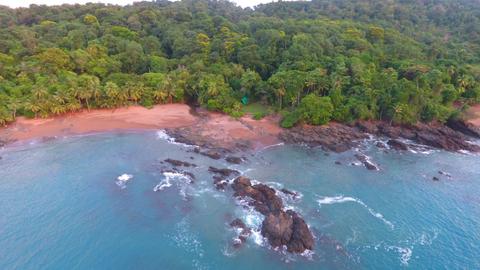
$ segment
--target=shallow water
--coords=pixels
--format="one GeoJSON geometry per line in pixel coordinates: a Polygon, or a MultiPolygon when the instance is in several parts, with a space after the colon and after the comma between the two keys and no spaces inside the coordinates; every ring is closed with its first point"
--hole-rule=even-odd
{"type": "Polygon", "coordinates": [[[298,146],[276,146],[254,153],[243,153],[249,159],[246,163],[234,166],[190,152],[191,148],[172,143],[166,136],[152,132],[137,134],[103,134],[64,138],[42,143],[35,143],[0,149],[0,269],[404,269],[480,269],[480,156],[434,151],[427,153],[387,153],[367,142],[359,149],[340,154],[334,154],[298,146]],[[209,165],[239,169],[247,176],[277,188],[286,188],[303,194],[297,201],[284,196],[286,204],[303,215],[316,237],[314,254],[290,255],[270,248],[259,233],[254,233],[241,249],[233,249],[232,244],[237,233],[227,225],[238,216],[255,229],[260,227],[262,216],[233,199],[230,191],[220,192],[214,189],[211,174],[206,171],[209,165]],[[200,166],[189,170],[197,176],[194,184],[183,176],[162,174],[160,161],[168,158],[190,161],[200,166]],[[364,167],[351,165],[356,150],[366,154],[381,167],[381,171],[368,171],[364,167]],[[449,173],[451,177],[438,174],[439,169],[449,173]],[[436,175],[441,181],[431,181],[436,175]]]}

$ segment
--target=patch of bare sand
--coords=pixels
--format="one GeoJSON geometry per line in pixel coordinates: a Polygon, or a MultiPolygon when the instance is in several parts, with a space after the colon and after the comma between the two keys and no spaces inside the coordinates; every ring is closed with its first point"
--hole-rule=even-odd
{"type": "Polygon", "coordinates": [[[45,119],[28,119],[20,117],[16,122],[5,128],[0,128],[0,141],[19,141],[49,137],[127,130],[151,130],[167,128],[182,128],[209,144],[225,147],[233,147],[239,142],[246,142],[252,147],[256,149],[266,145],[274,144],[279,142],[278,135],[282,130],[278,125],[279,117],[270,116],[258,121],[246,116],[238,120],[224,114],[207,112],[201,109],[199,115],[191,115],[189,106],[182,104],[169,104],[167,105],[158,105],[150,109],[138,106],[108,110],[98,110],[86,111],[45,119]]]}
{"type": "Polygon", "coordinates": [[[191,125],[195,123],[196,117],[190,114],[190,109],[187,105],[179,104],[158,105],[150,109],[138,106],[133,106],[110,110],[98,110],[86,111],[45,119],[27,119],[20,116],[16,122],[1,130],[0,131],[1,136],[10,140],[27,140],[36,138],[66,135],[83,134],[97,132],[103,132],[119,130],[134,130],[166,128],[171,128],[191,125]]]}
{"type": "Polygon", "coordinates": [[[473,106],[466,112],[467,122],[471,123],[477,127],[480,127],[480,103],[479,105],[475,105],[473,106]]]}

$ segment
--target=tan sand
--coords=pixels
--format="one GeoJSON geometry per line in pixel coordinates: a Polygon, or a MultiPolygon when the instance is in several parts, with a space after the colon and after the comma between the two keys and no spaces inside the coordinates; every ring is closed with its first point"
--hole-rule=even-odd
{"type": "Polygon", "coordinates": [[[467,112],[466,114],[468,121],[469,122],[478,127],[480,127],[480,104],[478,105],[472,106],[467,112]]]}
{"type": "Polygon", "coordinates": [[[218,113],[202,112],[199,116],[191,115],[189,106],[182,104],[169,104],[167,105],[158,105],[150,109],[138,106],[133,106],[111,110],[96,110],[86,111],[45,119],[27,119],[20,116],[16,122],[4,128],[0,128],[0,141],[21,141],[40,138],[115,131],[152,130],[167,128],[177,128],[182,127],[191,128],[206,140],[218,142],[218,144],[226,147],[234,145],[238,140],[250,141],[253,148],[278,143],[278,135],[281,131],[276,117],[267,117],[259,121],[253,120],[249,115],[237,120],[226,115],[218,113]]]}
{"type": "Polygon", "coordinates": [[[180,104],[168,104],[155,107],[151,109],[147,109],[139,106],[131,106],[127,108],[122,108],[110,110],[99,110],[85,111],[52,118],[42,119],[27,119],[20,116],[16,122],[0,130],[0,136],[12,140],[27,140],[37,138],[90,133],[97,132],[103,132],[121,130],[142,130],[177,127],[191,125],[198,119],[189,113],[190,108],[186,105],[180,104]]]}

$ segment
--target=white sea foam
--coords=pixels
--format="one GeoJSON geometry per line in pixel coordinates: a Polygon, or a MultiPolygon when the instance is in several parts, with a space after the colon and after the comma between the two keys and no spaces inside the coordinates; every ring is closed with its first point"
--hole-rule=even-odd
{"type": "Polygon", "coordinates": [[[156,132],[158,140],[159,139],[164,140],[172,144],[178,145],[186,147],[192,147],[192,145],[184,144],[185,143],[180,143],[176,142],[175,138],[174,138],[167,134],[167,132],[163,129],[161,130],[159,130],[156,132]]]}
{"type": "Polygon", "coordinates": [[[281,143],[276,143],[278,144],[269,145],[264,147],[259,151],[262,151],[272,148],[285,145],[282,141],[281,143]]]}
{"type": "Polygon", "coordinates": [[[400,254],[400,260],[402,265],[407,266],[408,266],[408,263],[412,256],[413,252],[411,248],[407,247],[389,246],[385,249],[390,250],[394,250],[400,254]]]}
{"type": "Polygon", "coordinates": [[[248,200],[238,200],[238,204],[242,206],[242,219],[247,227],[251,229],[251,234],[249,238],[253,240],[254,243],[260,246],[265,246],[266,240],[261,234],[261,226],[264,218],[262,214],[255,210],[254,207],[250,206],[248,200]]]}
{"type": "MultiPolygon", "coordinates": [[[[155,192],[164,190],[164,189],[172,186],[172,181],[175,180],[181,180],[181,182],[185,183],[189,183],[192,179],[187,175],[181,173],[173,172],[164,172],[163,174],[165,178],[158,184],[153,188],[154,193],[155,192]]],[[[182,187],[181,191],[182,195],[186,196],[185,191],[182,187]]]]}
{"type": "Polygon", "coordinates": [[[133,175],[129,174],[123,174],[119,176],[118,176],[116,181],[115,182],[121,189],[125,189],[126,187],[126,183],[133,178],[133,175]]]}
{"type": "Polygon", "coordinates": [[[369,206],[359,199],[352,197],[346,197],[342,195],[338,195],[340,196],[328,197],[324,197],[316,201],[318,202],[320,206],[323,205],[328,205],[332,204],[350,202],[354,202],[359,204],[368,210],[369,213],[373,216],[382,221],[387,225],[393,230],[394,228],[394,224],[386,219],[382,214],[377,212],[371,208],[369,206]]]}

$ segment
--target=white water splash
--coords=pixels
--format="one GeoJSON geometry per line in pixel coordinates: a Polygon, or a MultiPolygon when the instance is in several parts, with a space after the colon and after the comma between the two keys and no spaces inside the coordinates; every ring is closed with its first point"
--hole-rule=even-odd
{"type": "Polygon", "coordinates": [[[119,176],[118,176],[116,181],[115,182],[121,189],[125,189],[126,187],[126,183],[133,178],[133,175],[129,174],[123,174],[119,176]]]}
{"type": "Polygon", "coordinates": [[[400,260],[402,265],[407,266],[408,266],[409,260],[411,259],[413,252],[411,248],[405,247],[391,246],[389,246],[385,249],[390,250],[394,250],[400,254],[400,260]]]}
{"type": "Polygon", "coordinates": [[[175,138],[174,138],[167,134],[166,130],[162,129],[163,130],[158,130],[156,133],[158,139],[164,140],[172,144],[173,144],[185,147],[192,147],[192,145],[189,145],[184,143],[180,143],[176,142],[175,138]]]}
{"type": "MultiPolygon", "coordinates": [[[[172,186],[172,181],[175,180],[182,180],[183,183],[190,183],[192,180],[189,176],[181,173],[173,172],[164,172],[163,174],[165,178],[158,184],[153,188],[154,193],[155,192],[164,190],[164,189],[172,186]]],[[[185,191],[185,190],[181,189],[182,195],[186,196],[185,191]]]]}
{"type": "Polygon", "coordinates": [[[377,212],[371,208],[369,206],[359,199],[352,197],[345,197],[342,195],[338,195],[340,196],[328,197],[324,197],[316,201],[318,202],[320,206],[323,205],[328,205],[332,204],[350,202],[354,202],[359,204],[368,210],[369,213],[373,216],[382,221],[387,225],[393,230],[394,228],[394,224],[386,219],[382,214],[377,212]]]}
{"type": "Polygon", "coordinates": [[[238,204],[242,206],[242,211],[241,218],[244,222],[248,228],[251,228],[251,233],[250,237],[256,245],[260,246],[265,246],[266,240],[261,233],[261,229],[262,223],[264,218],[262,214],[255,210],[254,207],[250,206],[247,200],[238,200],[238,204]]]}
{"type": "Polygon", "coordinates": [[[276,143],[278,144],[269,145],[264,147],[259,151],[262,151],[272,148],[285,145],[285,143],[281,142],[282,143],[276,143]]]}

